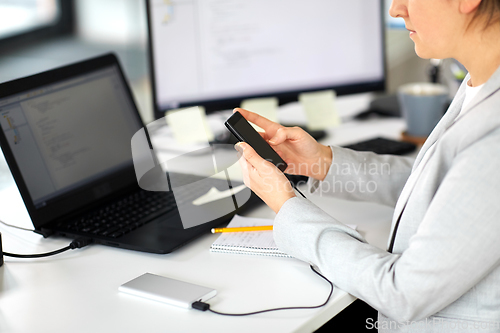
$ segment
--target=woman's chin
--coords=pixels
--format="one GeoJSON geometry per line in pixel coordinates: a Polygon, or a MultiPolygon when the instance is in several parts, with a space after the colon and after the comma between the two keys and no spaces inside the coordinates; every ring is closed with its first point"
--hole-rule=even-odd
{"type": "Polygon", "coordinates": [[[420,47],[416,44],[415,45],[415,51],[418,57],[424,59],[440,59],[440,57],[433,53],[420,47]]]}

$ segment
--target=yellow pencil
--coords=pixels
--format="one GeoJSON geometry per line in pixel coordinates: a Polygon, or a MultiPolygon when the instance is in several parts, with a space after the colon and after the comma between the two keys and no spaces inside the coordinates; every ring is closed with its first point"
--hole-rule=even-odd
{"type": "Polygon", "coordinates": [[[235,232],[239,232],[258,231],[262,231],[273,230],[273,226],[256,226],[254,227],[246,227],[226,228],[215,228],[211,229],[211,232],[214,233],[235,232]]]}

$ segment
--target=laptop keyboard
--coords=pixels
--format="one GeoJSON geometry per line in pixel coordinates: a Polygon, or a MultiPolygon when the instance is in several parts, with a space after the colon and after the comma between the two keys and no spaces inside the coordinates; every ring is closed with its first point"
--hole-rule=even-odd
{"type": "Polygon", "coordinates": [[[135,229],[151,221],[156,217],[176,208],[176,203],[173,195],[169,192],[155,192],[139,191],[120,200],[75,220],[71,222],[66,222],[58,227],[66,230],[93,235],[97,235],[114,238],[120,237],[135,229]]]}
{"type": "MultiPolygon", "coordinates": [[[[96,210],[84,216],[69,222],[65,221],[60,223],[57,229],[62,231],[83,233],[91,236],[103,236],[113,238],[118,238],[168,212],[177,208],[176,200],[180,204],[192,201],[212,188],[222,184],[228,183],[224,180],[209,178],[204,181],[197,183],[195,187],[185,186],[176,187],[175,199],[172,192],[154,192],[141,190],[102,208],[96,210]]],[[[176,177],[174,178],[179,185],[192,183],[203,178],[197,176],[181,174],[176,173],[176,177]]]]}

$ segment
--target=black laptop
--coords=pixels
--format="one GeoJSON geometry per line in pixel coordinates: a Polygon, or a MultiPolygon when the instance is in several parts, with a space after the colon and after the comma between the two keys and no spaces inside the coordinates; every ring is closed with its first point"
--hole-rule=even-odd
{"type": "MultiPolygon", "coordinates": [[[[136,176],[131,149],[131,138],[144,127],[116,57],[109,53],[103,56],[6,83],[0,84],[0,120],[2,127],[0,134],[0,144],[33,223],[36,231],[44,236],[60,235],[72,238],[83,236],[92,238],[95,243],[153,253],[168,253],[185,244],[213,228],[229,221],[234,214],[234,210],[227,210],[227,199],[195,207],[199,211],[207,208],[216,219],[187,228],[183,225],[178,206],[181,195],[174,195],[174,191],[147,191],[140,188],[136,176]],[[218,217],[212,213],[219,209],[225,216],[218,217]]],[[[222,191],[228,188],[228,180],[175,174],[176,182],[190,189],[192,193],[181,193],[184,207],[198,197],[214,187],[222,191]]],[[[237,201],[234,195],[230,200],[236,205],[237,201]]],[[[172,179],[172,173],[165,178],[172,179]]],[[[240,185],[233,183],[229,187],[240,185]]]]}

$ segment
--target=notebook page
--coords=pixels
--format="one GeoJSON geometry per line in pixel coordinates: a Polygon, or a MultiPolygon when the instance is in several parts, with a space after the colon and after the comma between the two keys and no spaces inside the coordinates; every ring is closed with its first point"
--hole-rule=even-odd
{"type": "MultiPolygon", "coordinates": [[[[267,249],[276,251],[278,250],[273,238],[273,231],[252,231],[250,232],[222,233],[216,241],[212,245],[212,247],[218,247],[222,246],[244,248],[267,249]]],[[[236,215],[227,226],[228,228],[235,227],[262,226],[266,226],[273,225],[273,219],[268,219],[244,217],[236,215]]]]}
{"type": "MultiPolygon", "coordinates": [[[[293,258],[291,256],[283,252],[279,251],[273,237],[273,231],[252,231],[250,232],[238,232],[222,233],[216,241],[211,245],[210,250],[212,252],[217,252],[239,254],[247,254],[272,256],[293,258]]],[[[227,227],[229,228],[236,227],[263,226],[273,225],[274,220],[268,219],[246,217],[235,215],[227,227]]],[[[356,230],[356,225],[347,225],[352,228],[356,230]]]]}

